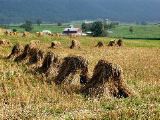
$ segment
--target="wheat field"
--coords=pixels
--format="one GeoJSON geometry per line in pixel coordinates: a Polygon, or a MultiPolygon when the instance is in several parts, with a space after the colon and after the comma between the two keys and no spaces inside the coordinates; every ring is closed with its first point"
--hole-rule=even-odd
{"type": "Polygon", "coordinates": [[[43,120],[61,120],[65,119],[69,120],[76,119],[91,119],[118,120],[131,119],[135,120],[139,119],[151,119],[155,120],[160,118],[160,96],[159,98],[160,90],[160,41],[152,40],[124,40],[125,47],[107,47],[107,44],[111,38],[102,38],[84,37],[72,38],[81,41],[81,48],[73,50],[69,49],[71,38],[67,37],[63,37],[59,38],[45,36],[38,38],[33,34],[25,38],[13,36],[8,36],[0,35],[0,39],[5,39],[9,40],[13,44],[10,46],[0,46],[0,115],[1,119],[8,120],[22,119],[23,120],[34,120],[38,119],[43,120]],[[75,89],[78,90],[80,85],[79,85],[79,78],[77,74],[72,80],[77,84],[77,88],[75,88],[74,84],[67,85],[57,86],[53,84],[48,84],[45,82],[48,78],[45,77],[40,74],[34,72],[34,66],[27,66],[26,62],[18,63],[4,58],[10,54],[13,45],[17,42],[24,45],[35,39],[37,39],[41,41],[39,48],[46,52],[51,51],[56,54],[61,58],[63,58],[69,55],[77,55],[82,56],[89,61],[89,76],[92,76],[94,67],[100,59],[103,59],[113,63],[119,64],[123,69],[124,73],[124,77],[130,88],[134,90],[136,94],[136,96],[128,98],[123,98],[119,99],[105,96],[99,99],[94,99],[85,97],[79,93],[75,92],[75,89]],[[53,49],[47,48],[50,46],[50,42],[55,40],[59,41],[63,44],[61,48],[53,49]],[[95,48],[96,43],[100,40],[105,42],[106,46],[102,48],[95,48]]]}

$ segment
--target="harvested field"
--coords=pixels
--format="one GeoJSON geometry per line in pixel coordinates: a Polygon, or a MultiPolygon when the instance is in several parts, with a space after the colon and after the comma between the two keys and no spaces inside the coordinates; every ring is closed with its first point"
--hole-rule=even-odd
{"type": "MultiPolygon", "coordinates": [[[[35,75],[29,72],[28,71],[28,66],[26,64],[14,62],[14,61],[3,59],[11,53],[12,47],[6,46],[8,47],[0,46],[0,92],[1,90],[0,97],[0,114],[2,117],[2,119],[144,119],[148,118],[155,119],[159,119],[160,115],[159,97],[160,91],[159,92],[160,86],[160,41],[130,40],[123,40],[125,47],[103,47],[100,49],[94,47],[98,41],[103,41],[106,45],[110,40],[110,38],[97,38],[83,37],[79,38],[81,45],[81,49],[69,49],[70,41],[69,43],[70,38],[66,37],[58,38],[54,40],[60,41],[64,46],[60,49],[48,49],[48,47],[52,41],[49,37],[37,37],[32,34],[23,38],[21,36],[17,37],[13,36],[0,36],[0,38],[6,39],[10,40],[12,44],[18,43],[18,42],[24,46],[32,40],[35,39],[40,39],[41,44],[38,48],[46,53],[50,51],[62,58],[75,55],[84,57],[88,62],[88,75],[91,79],[96,65],[97,65],[98,61],[102,59],[107,61],[111,63],[120,65],[123,70],[123,76],[126,83],[128,87],[132,89],[139,95],[125,98],[107,97],[102,97],[98,99],[93,99],[88,97],[84,97],[83,94],[74,92],[72,85],[64,86],[63,87],[55,85],[54,83],[50,84],[43,82],[48,78],[40,76],[39,74],[35,75]],[[65,93],[64,90],[70,91],[65,93]]],[[[80,81],[80,76],[74,76],[75,81],[80,81]]]]}

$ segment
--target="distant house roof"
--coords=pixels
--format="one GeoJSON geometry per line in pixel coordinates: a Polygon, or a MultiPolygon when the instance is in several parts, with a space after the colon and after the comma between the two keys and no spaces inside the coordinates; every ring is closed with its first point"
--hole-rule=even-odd
{"type": "Polygon", "coordinates": [[[79,28],[75,28],[71,27],[73,28],[65,28],[63,32],[65,34],[82,34],[82,30],[79,28]]]}
{"type": "Polygon", "coordinates": [[[81,29],[79,28],[66,28],[65,27],[64,32],[67,31],[72,31],[70,32],[75,31],[79,31],[81,29]]]}

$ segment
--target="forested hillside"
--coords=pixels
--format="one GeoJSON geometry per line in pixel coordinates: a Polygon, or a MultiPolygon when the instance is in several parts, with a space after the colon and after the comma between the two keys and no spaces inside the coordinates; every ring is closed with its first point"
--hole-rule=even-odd
{"type": "Polygon", "coordinates": [[[72,20],[94,19],[103,18],[109,18],[113,20],[116,20],[126,22],[134,22],[139,21],[137,22],[148,21],[160,21],[160,17],[159,13],[160,9],[159,4],[160,6],[160,1],[158,0],[105,0],[0,0],[0,23],[17,23],[22,22],[27,19],[34,21],[38,19],[40,19],[47,22],[58,22],[56,21],[66,22],[72,20]]]}

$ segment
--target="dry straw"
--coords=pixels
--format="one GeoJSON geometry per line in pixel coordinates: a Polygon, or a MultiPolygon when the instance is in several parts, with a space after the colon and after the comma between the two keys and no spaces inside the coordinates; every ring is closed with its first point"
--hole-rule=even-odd
{"type": "Polygon", "coordinates": [[[79,48],[80,48],[80,42],[77,40],[72,40],[71,43],[70,49],[79,48]]]}
{"type": "Polygon", "coordinates": [[[41,67],[39,68],[38,69],[39,72],[42,73],[46,74],[48,76],[52,71],[52,69],[57,69],[59,64],[59,60],[57,56],[53,53],[52,52],[48,52],[45,58],[44,59],[44,60],[41,67]]]}
{"type": "Polygon", "coordinates": [[[61,42],[57,41],[53,41],[51,44],[51,48],[55,48],[53,49],[61,47],[61,42]]]}
{"type": "Polygon", "coordinates": [[[0,41],[0,45],[7,46],[5,45],[10,45],[12,44],[8,41],[10,40],[2,39],[0,41]]]}
{"type": "Polygon", "coordinates": [[[93,75],[91,79],[81,90],[82,93],[86,95],[88,95],[92,97],[98,97],[108,95],[119,98],[122,97],[128,97],[132,95],[132,93],[128,88],[123,78],[123,71],[121,67],[119,65],[113,64],[103,60],[100,60],[96,66],[95,66],[93,75]]]}
{"type": "Polygon", "coordinates": [[[42,60],[44,57],[44,52],[43,51],[36,48],[35,48],[31,49],[31,50],[29,54],[29,63],[31,64],[35,64],[41,61],[42,61],[42,60]]]}
{"type": "Polygon", "coordinates": [[[23,46],[19,44],[15,44],[17,45],[14,45],[12,49],[11,54],[7,57],[8,59],[15,58],[20,55],[23,50],[23,46]]]}
{"type": "Polygon", "coordinates": [[[61,65],[59,70],[58,73],[58,74],[55,79],[55,83],[57,84],[61,84],[70,74],[75,75],[78,70],[82,71],[81,72],[82,77],[86,76],[88,71],[88,61],[82,57],[80,56],[71,56],[64,58],[62,65],[61,65]]]}
{"type": "Polygon", "coordinates": [[[104,45],[105,44],[101,41],[99,41],[96,46],[97,47],[103,47],[104,45]]]}
{"type": "Polygon", "coordinates": [[[115,46],[116,44],[116,40],[111,40],[110,42],[109,40],[108,46],[115,46]]]}
{"type": "Polygon", "coordinates": [[[117,44],[119,47],[124,46],[124,44],[122,40],[120,38],[117,42],[117,44]]]}
{"type": "Polygon", "coordinates": [[[29,56],[29,54],[32,48],[31,45],[27,44],[28,45],[25,45],[23,53],[21,54],[17,57],[16,57],[15,61],[18,62],[20,62],[28,58],[29,56]]]}

